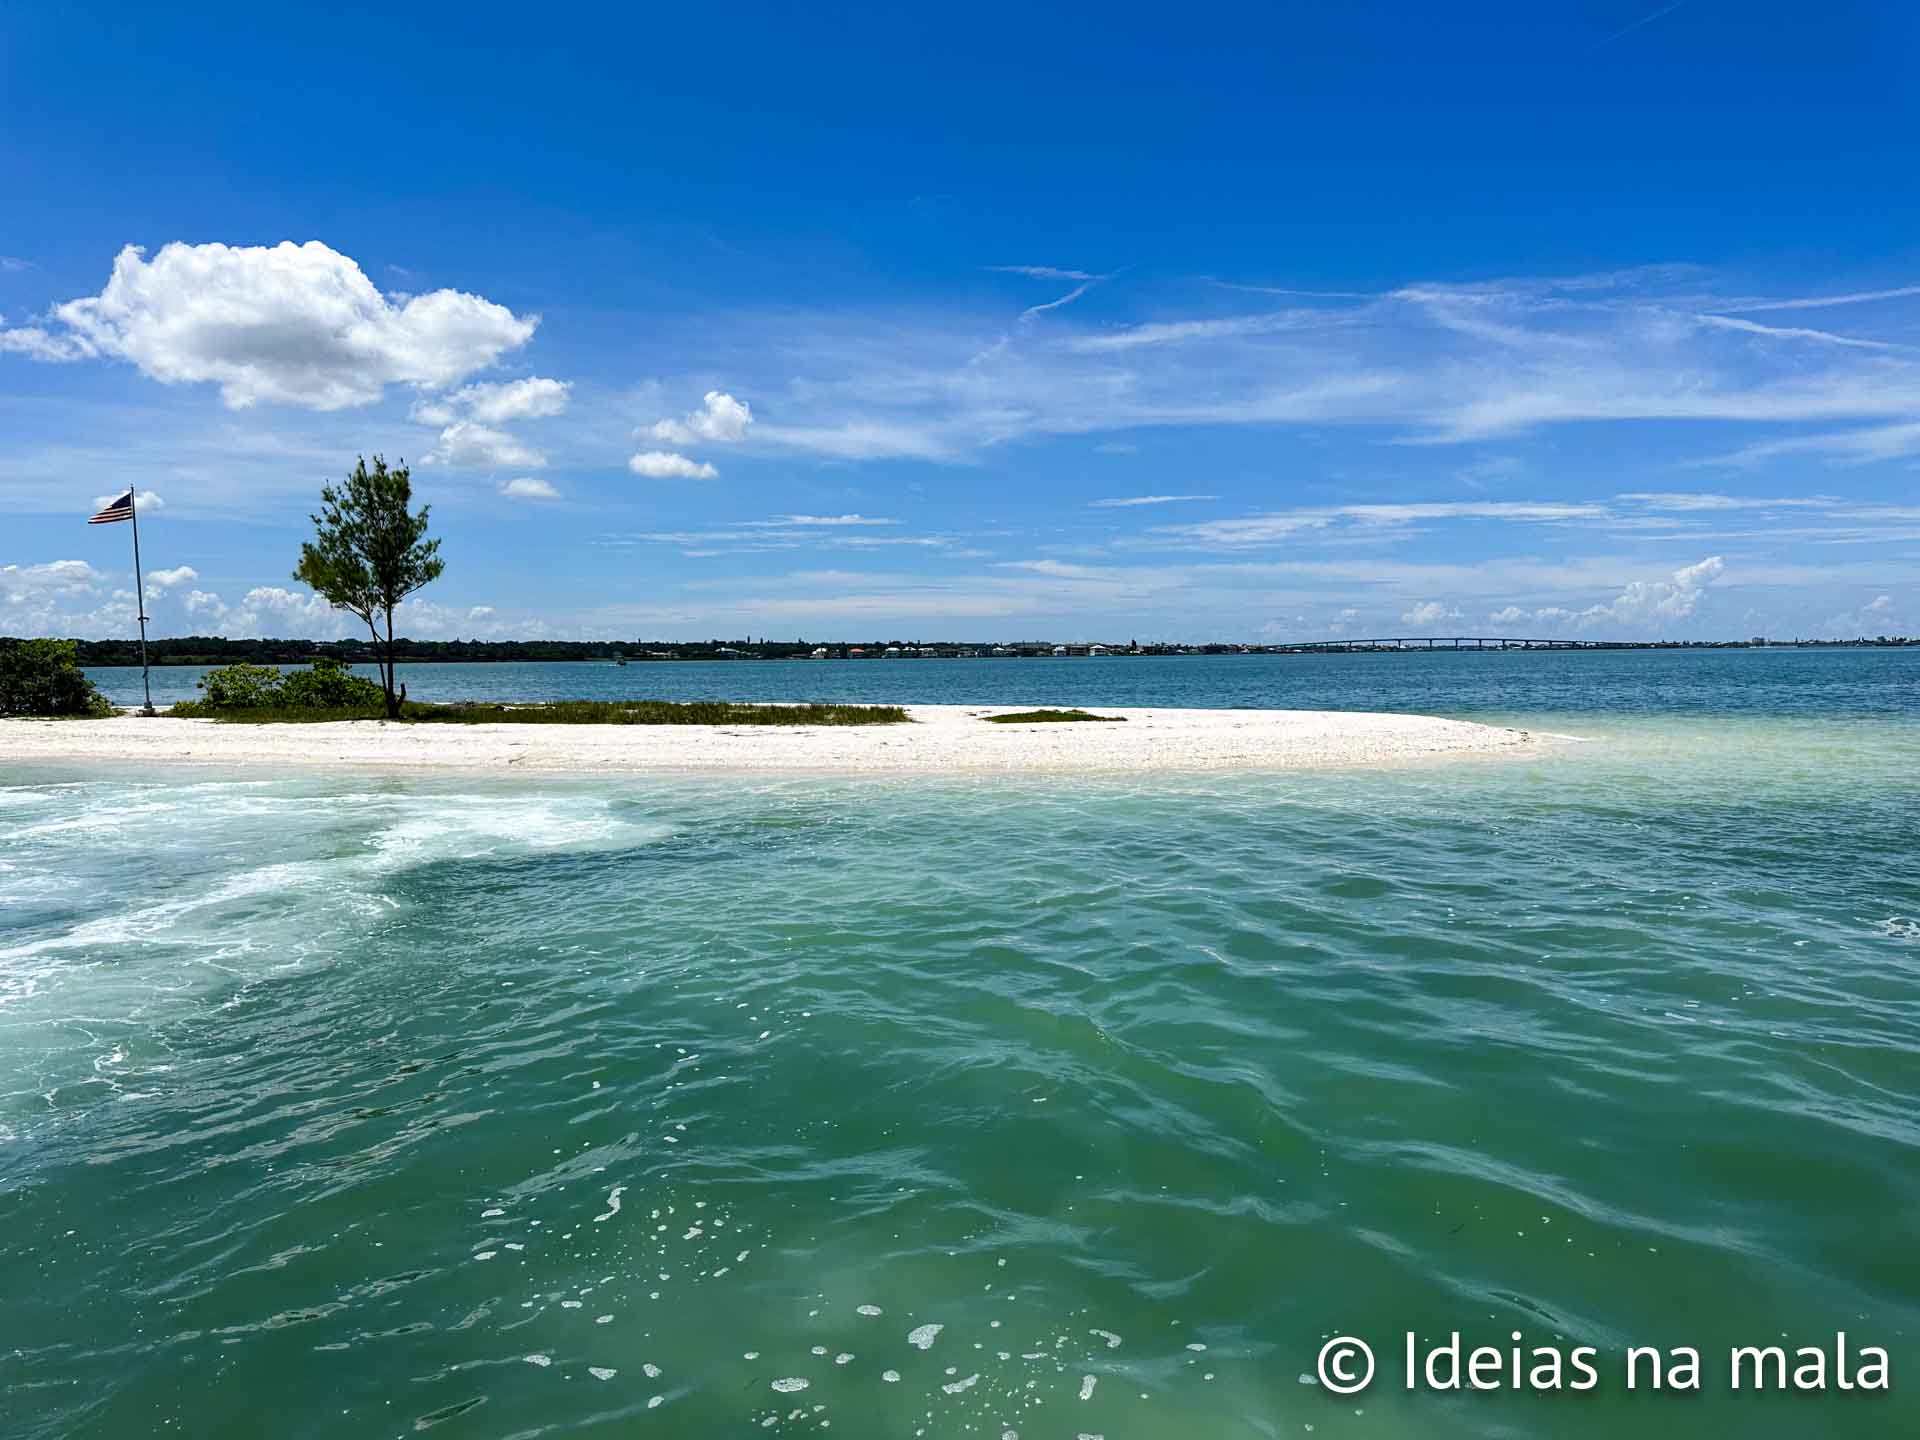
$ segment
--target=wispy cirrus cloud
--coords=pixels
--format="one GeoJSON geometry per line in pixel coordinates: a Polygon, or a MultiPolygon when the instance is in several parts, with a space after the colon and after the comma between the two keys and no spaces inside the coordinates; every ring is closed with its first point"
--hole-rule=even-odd
{"type": "Polygon", "coordinates": [[[1162,494],[1099,499],[1089,502],[1089,508],[1104,508],[1123,509],[1183,502],[1213,501],[1219,499],[1218,495],[1206,494],[1162,494]]]}
{"type": "Polygon", "coordinates": [[[1402,285],[1382,293],[1226,313],[1164,312],[1118,323],[1079,324],[1070,311],[1047,327],[971,325],[951,315],[860,314],[765,316],[764,351],[780,356],[784,373],[755,377],[772,417],[754,428],[762,447],[842,460],[907,459],[971,464],[996,447],[1051,436],[1165,427],[1336,426],[1403,443],[1464,444],[1576,425],[1628,425],[1655,422],[1791,427],[1810,434],[1841,425],[1911,420],[1920,408],[1920,356],[1899,308],[1907,287],[1825,298],[1824,304],[1854,300],[1860,320],[1844,332],[1743,319],[1744,312],[1812,303],[1807,297],[1720,296],[1697,268],[1652,266],[1597,275],[1402,285]]]}

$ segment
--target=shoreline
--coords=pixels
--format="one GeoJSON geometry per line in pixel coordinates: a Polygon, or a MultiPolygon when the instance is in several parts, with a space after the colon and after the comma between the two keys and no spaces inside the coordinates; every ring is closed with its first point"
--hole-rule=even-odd
{"type": "Polygon", "coordinates": [[[1124,717],[1126,724],[987,724],[984,717],[1032,707],[972,705],[906,706],[913,723],[875,726],[765,726],[432,724],[392,725],[380,720],[255,725],[130,715],[94,720],[0,720],[0,766],[8,761],[139,762],[453,770],[490,769],[550,772],[728,771],[810,773],[973,774],[1370,768],[1409,762],[1536,753],[1542,737],[1511,728],[1411,714],[1339,711],[1088,708],[1094,714],[1124,717]]]}

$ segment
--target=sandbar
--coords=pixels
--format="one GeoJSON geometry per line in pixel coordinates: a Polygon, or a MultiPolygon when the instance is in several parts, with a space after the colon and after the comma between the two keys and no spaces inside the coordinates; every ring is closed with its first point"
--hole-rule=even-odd
{"type": "Polygon", "coordinates": [[[1095,714],[1124,717],[1125,723],[989,724],[985,718],[1021,707],[930,705],[908,707],[911,724],[839,727],[418,723],[237,724],[128,714],[100,720],[0,720],[0,761],[183,762],[253,766],[337,766],[426,770],[472,768],[567,772],[676,770],[941,773],[1100,772],[1371,767],[1425,760],[1527,754],[1542,738],[1524,730],[1410,714],[1289,710],[1127,709],[1085,707],[1095,714]]]}

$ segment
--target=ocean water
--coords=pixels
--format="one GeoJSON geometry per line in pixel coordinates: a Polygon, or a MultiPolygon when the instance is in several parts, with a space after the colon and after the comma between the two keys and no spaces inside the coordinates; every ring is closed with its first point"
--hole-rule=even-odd
{"type": "MultiPolygon", "coordinates": [[[[0,767],[0,1433],[11,1436],[828,1436],[1025,1437],[1901,1436],[1920,1423],[1920,654],[1739,652],[1723,655],[1344,657],[1305,660],[1001,662],[1022,701],[1333,704],[1505,717],[1580,739],[1523,759],[1354,772],[1001,780],[523,777],[0,767]],[[1596,1349],[1593,1392],[1408,1390],[1399,1369],[1406,1332],[1434,1342],[1596,1349]],[[1730,1392],[1731,1345],[1825,1345],[1889,1352],[1892,1392],[1730,1392]],[[1627,1392],[1628,1346],[1696,1347],[1698,1393],[1627,1392]],[[1344,1398],[1313,1380],[1322,1343],[1342,1334],[1375,1346],[1375,1385],[1344,1398]]],[[[905,688],[853,697],[935,699],[966,662],[860,666],[905,688]]],[[[774,697],[786,666],[737,666],[705,693],[774,697]]],[[[650,694],[695,666],[603,672],[650,694]]]]}
{"type": "MultiPolygon", "coordinates": [[[[1475,718],[1540,713],[1606,714],[1911,715],[1920,710],[1920,647],[1907,649],[1590,652],[1456,652],[1307,656],[1098,657],[1013,659],[723,662],[423,664],[397,667],[411,698],[419,700],[537,701],[571,699],[708,699],[861,703],[1155,706],[1407,710],[1475,718]]],[[[195,697],[203,667],[156,667],[151,674],[155,704],[195,697]]],[[[129,706],[142,700],[139,668],[95,667],[87,672],[108,698],[129,706]]]]}

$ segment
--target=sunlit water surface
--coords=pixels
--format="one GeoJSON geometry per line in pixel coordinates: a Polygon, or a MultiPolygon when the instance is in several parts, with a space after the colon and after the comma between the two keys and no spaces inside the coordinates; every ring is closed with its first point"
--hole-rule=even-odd
{"type": "MultiPolygon", "coordinates": [[[[1920,739],[1912,657],[1758,661],[1741,704],[1660,656],[1569,679],[1544,657],[1448,657],[1433,664],[1534,662],[1518,692],[1486,683],[1390,707],[1505,716],[1581,738],[1530,758],[1356,773],[984,781],[436,776],[0,767],[0,1431],[10,1436],[786,1435],[1051,1437],[1892,1435],[1914,1433],[1920,1377],[1920,739]],[[1604,1384],[1590,1395],[1410,1395],[1399,1382],[1399,1336],[1599,1347],[1604,1384]],[[1892,1395],[1729,1396],[1723,1358],[1732,1343],[1827,1343],[1837,1330],[1894,1355],[1892,1395]],[[1624,1394],[1618,1358],[1637,1343],[1698,1346],[1707,1360],[1699,1397],[1624,1394]],[[1336,1332],[1375,1342],[1382,1381],[1351,1399],[1302,1380],[1336,1332]]],[[[1347,694],[1416,697],[1445,677],[1345,656],[1347,694]]]]}

